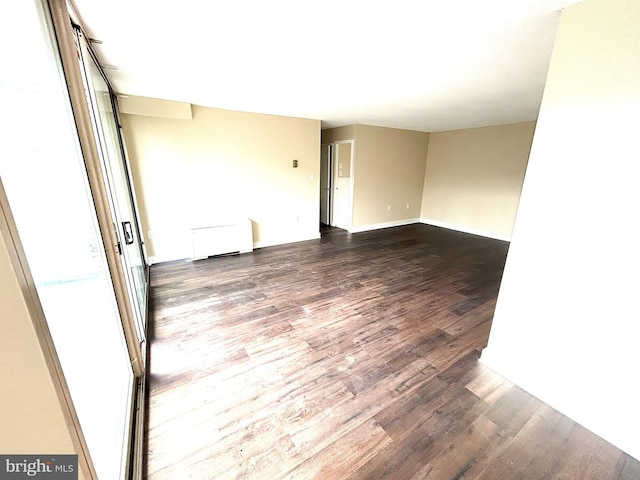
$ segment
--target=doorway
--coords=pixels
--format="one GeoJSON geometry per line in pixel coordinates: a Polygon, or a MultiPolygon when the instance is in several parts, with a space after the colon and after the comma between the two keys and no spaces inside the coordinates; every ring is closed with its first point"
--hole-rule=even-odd
{"type": "Polygon", "coordinates": [[[353,156],[353,152],[354,140],[336,141],[333,149],[334,155],[332,166],[332,190],[333,196],[332,209],[332,221],[331,225],[345,230],[349,230],[351,226],[352,216],[352,212],[353,156]]]}
{"type": "Polygon", "coordinates": [[[321,228],[331,225],[332,184],[331,177],[332,152],[333,146],[332,144],[321,145],[320,174],[320,216],[321,228]]]}

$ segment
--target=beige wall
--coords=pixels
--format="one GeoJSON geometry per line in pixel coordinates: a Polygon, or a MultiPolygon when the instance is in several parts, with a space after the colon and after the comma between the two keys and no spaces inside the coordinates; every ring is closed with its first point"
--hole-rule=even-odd
{"type": "Polygon", "coordinates": [[[140,115],[123,115],[123,122],[147,249],[152,261],[164,261],[191,257],[190,228],[210,225],[232,218],[250,218],[253,222],[255,246],[273,245],[319,237],[319,185],[320,121],[249,113],[192,106],[193,120],[158,118],[140,115]],[[298,168],[291,167],[294,159],[298,160],[298,168]],[[153,231],[153,238],[148,238],[148,231],[153,231]]]}
{"type": "Polygon", "coordinates": [[[349,126],[340,127],[329,129],[322,130],[321,136],[322,144],[326,144],[338,141],[345,140],[355,140],[356,132],[356,125],[347,125],[349,126]]]}
{"type": "Polygon", "coordinates": [[[374,227],[419,221],[425,169],[429,144],[429,133],[361,125],[357,125],[356,130],[354,191],[353,204],[353,219],[352,226],[355,231],[374,227]]]}
{"type": "Polygon", "coordinates": [[[510,238],[515,218],[536,122],[521,123],[435,133],[431,133],[420,215],[425,222],[503,239],[510,238]]]}
{"type": "Polygon", "coordinates": [[[481,360],[544,401],[632,455],[640,459],[640,419],[638,379],[640,326],[637,297],[640,290],[640,251],[638,237],[640,230],[640,175],[638,129],[640,117],[640,3],[636,0],[585,0],[563,11],[554,47],[514,231],[501,286],[489,344],[481,360]]]}
{"type": "Polygon", "coordinates": [[[352,125],[322,131],[322,142],[327,143],[350,139],[355,139],[354,154],[354,170],[353,213],[351,231],[361,231],[419,221],[424,176],[429,140],[429,133],[363,125],[352,125]]]}
{"type": "Polygon", "coordinates": [[[7,454],[76,454],[57,395],[16,276],[7,248],[7,240],[0,230],[0,312],[2,331],[0,338],[0,383],[2,391],[0,395],[0,452],[7,454]]]}
{"type": "Polygon", "coordinates": [[[418,221],[502,239],[510,239],[517,209],[536,122],[521,123],[446,132],[428,133],[360,125],[355,125],[323,130],[322,141],[326,143],[349,139],[355,139],[354,166],[355,164],[352,232],[418,221]]]}

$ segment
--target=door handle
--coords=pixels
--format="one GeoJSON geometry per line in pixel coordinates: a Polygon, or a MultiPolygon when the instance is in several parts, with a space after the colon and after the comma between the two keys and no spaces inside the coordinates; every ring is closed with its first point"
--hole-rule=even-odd
{"type": "Polygon", "coordinates": [[[134,241],[132,229],[131,222],[127,221],[123,222],[122,221],[122,225],[125,242],[126,246],[131,244],[135,242],[134,241]]]}

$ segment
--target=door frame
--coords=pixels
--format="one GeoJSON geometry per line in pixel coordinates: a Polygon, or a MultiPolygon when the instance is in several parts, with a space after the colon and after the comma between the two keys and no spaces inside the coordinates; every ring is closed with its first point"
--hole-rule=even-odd
{"type": "Polygon", "coordinates": [[[322,212],[322,188],[323,176],[326,175],[327,195],[327,202],[326,210],[327,222],[323,222],[322,213],[320,216],[321,223],[331,226],[332,222],[333,186],[333,157],[334,143],[327,143],[325,144],[321,144],[320,176],[320,187],[321,189],[320,194],[321,214],[322,212]],[[322,148],[326,146],[328,150],[327,163],[327,168],[325,171],[322,167],[322,148]]]}
{"type": "MultiPolygon", "coordinates": [[[[146,300],[144,306],[139,304],[139,299],[135,281],[131,271],[131,259],[130,255],[132,246],[138,251],[144,266],[144,277],[146,281],[146,261],[142,248],[142,238],[139,233],[137,213],[134,201],[131,195],[132,185],[124,155],[119,120],[117,113],[117,106],[114,101],[115,95],[108,79],[100,67],[100,62],[80,26],[73,26],[78,41],[81,61],[81,70],[84,74],[87,97],[91,103],[94,122],[94,129],[102,165],[104,182],[108,196],[107,200],[111,211],[114,215],[111,222],[115,224],[116,235],[119,243],[119,258],[122,263],[129,295],[131,301],[138,341],[141,345],[146,341],[146,300]],[[100,105],[91,70],[91,61],[105,85],[109,96],[109,104],[112,109],[112,118],[105,120],[112,125],[105,125],[105,121],[100,114],[100,105]],[[114,153],[118,158],[112,158],[106,145],[110,140],[104,129],[115,128],[114,134],[117,140],[114,153]],[[126,192],[122,198],[118,193],[113,168],[120,168],[126,192]],[[128,244],[123,235],[124,224],[123,219],[130,223],[131,228],[135,229],[133,245],[128,244]],[[125,214],[129,206],[131,219],[125,214]]],[[[146,348],[140,348],[142,363],[146,361],[146,348]]]]}
{"type": "MultiPolygon", "coordinates": [[[[353,198],[354,188],[355,166],[355,139],[347,139],[333,142],[331,166],[331,180],[332,186],[337,185],[337,165],[339,160],[338,145],[343,144],[351,144],[351,151],[349,167],[350,168],[348,200],[346,230],[350,231],[352,226],[353,214],[353,198]]],[[[332,202],[331,207],[331,221],[333,225],[333,214],[335,202],[332,202]]]]}
{"type": "Polygon", "coordinates": [[[53,25],[73,111],[82,153],[86,167],[90,189],[93,197],[100,231],[103,239],[107,261],[114,287],[116,298],[134,374],[137,379],[144,374],[145,368],[141,346],[138,342],[134,314],[126,280],[124,269],[119,257],[118,244],[118,236],[113,223],[114,216],[108,201],[108,192],[104,180],[98,147],[94,134],[93,126],[85,91],[75,39],[72,30],[69,13],[64,0],[48,0],[53,25]]]}
{"type": "MultiPolygon", "coordinates": [[[[141,351],[147,344],[139,344],[132,303],[125,276],[124,266],[120,260],[117,226],[113,224],[114,213],[111,208],[98,145],[95,137],[91,115],[87,101],[79,58],[78,46],[73,31],[71,15],[77,20],[77,13],[69,10],[66,0],[40,0],[48,6],[66,83],[90,190],[94,203],[97,220],[111,279],[134,377],[133,394],[130,416],[127,471],[127,478],[141,479],[143,469],[142,462],[144,454],[143,445],[145,406],[144,392],[145,382],[145,352],[141,351]]],[[[97,479],[79,423],[76,418],[76,431],[82,442],[78,451],[86,452],[85,478],[97,479]]],[[[73,401],[69,394],[67,400],[73,408],[73,401]]]]}

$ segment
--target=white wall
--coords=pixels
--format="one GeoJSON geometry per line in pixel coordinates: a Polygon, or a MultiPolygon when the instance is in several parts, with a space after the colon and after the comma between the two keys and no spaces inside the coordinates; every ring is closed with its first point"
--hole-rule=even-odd
{"type": "Polygon", "coordinates": [[[640,3],[636,0],[587,0],[566,9],[562,14],[524,184],[489,343],[481,361],[636,458],[640,458],[640,411],[638,407],[640,359],[640,317],[638,300],[640,293],[640,70],[640,3]]]}

